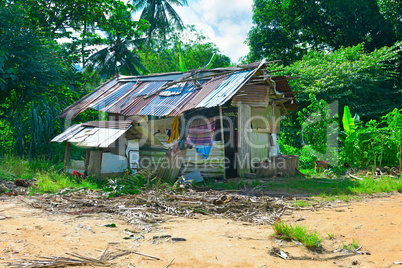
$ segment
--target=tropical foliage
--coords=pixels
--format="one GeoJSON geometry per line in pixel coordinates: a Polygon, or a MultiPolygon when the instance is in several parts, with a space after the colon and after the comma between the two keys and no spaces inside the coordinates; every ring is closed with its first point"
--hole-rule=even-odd
{"type": "Polygon", "coordinates": [[[184,31],[170,31],[167,39],[154,40],[149,47],[144,49],[141,53],[142,60],[147,69],[153,73],[160,73],[176,71],[182,71],[180,64],[184,65],[184,69],[190,70],[199,68],[205,66],[215,54],[215,59],[213,62],[213,68],[226,67],[231,65],[230,58],[222,54],[215,44],[209,41],[207,37],[201,32],[196,30],[194,26],[186,26],[184,31]],[[184,59],[180,60],[180,55],[182,55],[184,59]]]}
{"type": "Polygon", "coordinates": [[[287,64],[299,60],[311,49],[321,51],[335,50],[347,46],[354,46],[364,41],[367,51],[373,51],[384,46],[391,46],[401,38],[401,6],[400,1],[354,0],[315,1],[301,0],[254,0],[253,21],[255,25],[249,33],[247,41],[250,47],[249,60],[254,61],[264,57],[271,59],[281,59],[287,64]]]}
{"type": "Polygon", "coordinates": [[[398,43],[393,46],[381,48],[370,53],[365,52],[363,43],[353,47],[342,48],[333,52],[321,52],[311,51],[303,57],[303,59],[285,67],[285,73],[300,78],[291,82],[292,89],[298,93],[298,103],[303,107],[307,107],[309,100],[309,94],[312,93],[316,95],[318,99],[323,99],[329,103],[338,101],[341,108],[347,105],[363,118],[362,120],[367,121],[372,118],[378,118],[395,108],[402,107],[402,98],[400,98],[400,76],[398,68],[401,61],[402,43],[398,43]]]}

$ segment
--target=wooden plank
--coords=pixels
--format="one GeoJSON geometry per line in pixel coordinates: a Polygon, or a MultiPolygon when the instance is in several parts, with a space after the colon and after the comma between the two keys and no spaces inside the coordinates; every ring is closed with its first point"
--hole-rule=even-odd
{"type": "Polygon", "coordinates": [[[251,165],[254,170],[255,168],[255,164],[268,159],[269,153],[270,144],[269,140],[270,138],[270,134],[268,133],[253,132],[251,134],[252,148],[252,152],[251,165]]]}
{"type": "Polygon", "coordinates": [[[67,169],[67,164],[68,166],[70,152],[71,144],[70,142],[66,142],[65,154],[64,163],[64,169],[62,170],[66,171],[67,169]]]}
{"type": "Polygon", "coordinates": [[[250,173],[251,167],[251,148],[250,143],[251,123],[251,107],[246,104],[240,104],[238,108],[238,155],[237,157],[238,171],[239,176],[242,177],[246,173],[250,173]]]}
{"type": "Polygon", "coordinates": [[[87,147],[86,150],[85,166],[85,170],[88,174],[88,169],[90,157],[91,149],[90,147],[87,147]]]}
{"type": "MultiPolygon", "coordinates": [[[[223,119],[222,106],[219,106],[220,121],[221,133],[221,140],[223,143],[224,146],[225,144],[224,134],[223,123],[223,119]]],[[[224,179],[226,179],[226,174],[225,169],[223,173],[224,179]]],[[[226,170],[226,167],[225,168],[226,170]]]]}

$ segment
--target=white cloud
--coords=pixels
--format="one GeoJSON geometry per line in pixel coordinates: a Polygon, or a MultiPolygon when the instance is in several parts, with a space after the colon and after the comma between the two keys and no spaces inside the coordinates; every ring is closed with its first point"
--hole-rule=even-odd
{"type": "Polygon", "coordinates": [[[203,30],[206,35],[215,43],[224,54],[230,57],[236,63],[240,57],[246,55],[249,51],[248,46],[244,44],[248,32],[251,28],[252,24],[252,10],[253,0],[188,0],[189,6],[185,7],[175,7],[175,9],[185,24],[196,25],[196,28],[203,30]]]}

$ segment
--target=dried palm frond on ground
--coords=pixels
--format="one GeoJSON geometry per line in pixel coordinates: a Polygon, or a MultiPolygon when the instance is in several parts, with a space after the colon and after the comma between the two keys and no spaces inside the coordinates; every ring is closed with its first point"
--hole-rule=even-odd
{"type": "Polygon", "coordinates": [[[95,265],[99,266],[110,265],[110,261],[122,256],[130,254],[136,254],[155,259],[160,261],[160,258],[155,257],[137,252],[133,251],[125,251],[121,253],[114,254],[106,248],[100,256],[99,258],[95,258],[83,256],[75,253],[65,253],[75,258],[65,257],[57,257],[53,256],[47,257],[41,257],[41,259],[34,260],[24,259],[16,260],[18,261],[8,263],[8,267],[21,268],[38,268],[42,267],[51,268],[73,266],[80,266],[89,265],[93,266],[95,265]]]}
{"type": "Polygon", "coordinates": [[[165,221],[165,215],[192,217],[196,214],[202,214],[217,217],[230,218],[234,220],[243,221],[261,225],[266,224],[272,224],[280,218],[284,213],[293,209],[283,198],[245,195],[212,190],[204,192],[199,192],[189,189],[179,191],[159,190],[151,190],[135,195],[106,198],[102,192],[86,190],[83,189],[77,192],[71,192],[61,195],[52,195],[48,194],[29,197],[17,197],[21,200],[36,208],[40,208],[53,213],[64,213],[78,215],[92,213],[109,213],[123,216],[131,224],[146,230],[150,230],[153,224],[165,221]]]}

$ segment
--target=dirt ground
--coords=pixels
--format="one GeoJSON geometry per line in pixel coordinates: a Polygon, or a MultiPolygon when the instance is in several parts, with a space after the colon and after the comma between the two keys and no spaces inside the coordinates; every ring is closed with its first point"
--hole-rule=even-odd
{"type": "Polygon", "coordinates": [[[304,225],[313,230],[317,230],[324,238],[323,242],[326,253],[315,253],[308,250],[303,246],[290,242],[279,241],[270,236],[273,232],[272,227],[267,225],[253,225],[249,223],[196,214],[193,218],[166,216],[166,221],[156,226],[149,232],[143,232],[128,224],[126,220],[117,215],[104,213],[73,215],[57,214],[30,207],[24,200],[30,197],[0,196],[0,267],[7,267],[7,263],[22,259],[36,259],[42,256],[66,256],[65,253],[76,253],[97,258],[107,246],[114,252],[121,250],[135,251],[160,258],[160,260],[134,254],[126,255],[110,261],[111,267],[168,267],[172,267],[351,267],[355,265],[362,267],[402,267],[398,262],[402,262],[402,194],[393,194],[346,203],[340,202],[325,208],[296,211],[288,215],[282,216],[282,220],[290,223],[304,225]],[[363,255],[340,252],[337,248],[343,243],[347,244],[356,239],[362,247],[360,251],[368,253],[363,255]],[[270,250],[277,246],[292,258],[287,260],[271,255],[270,250]],[[125,229],[131,230],[132,239],[122,239],[129,236],[125,229]],[[331,241],[326,233],[333,233],[335,238],[331,241]],[[103,226],[112,223],[116,224],[115,228],[103,226]]]}

